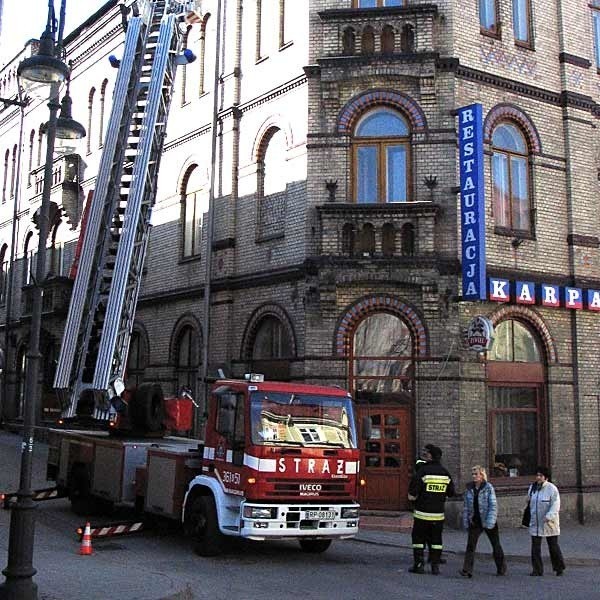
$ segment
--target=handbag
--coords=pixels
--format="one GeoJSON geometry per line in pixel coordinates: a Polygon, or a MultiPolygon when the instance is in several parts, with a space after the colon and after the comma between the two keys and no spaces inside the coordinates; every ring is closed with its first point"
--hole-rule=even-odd
{"type": "Polygon", "coordinates": [[[529,528],[531,517],[530,502],[529,498],[526,506],[523,512],[521,523],[521,527],[529,528]]]}
{"type": "Polygon", "coordinates": [[[528,499],[527,504],[523,512],[521,523],[521,527],[529,528],[530,524],[531,516],[531,507],[530,509],[531,493],[531,486],[528,491],[528,499]]]}

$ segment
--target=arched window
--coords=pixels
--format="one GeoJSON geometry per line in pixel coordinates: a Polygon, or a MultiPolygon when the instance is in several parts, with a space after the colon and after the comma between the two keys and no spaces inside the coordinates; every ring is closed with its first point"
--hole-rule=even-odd
{"type": "Polygon", "coordinates": [[[88,97],[88,118],[86,142],[87,146],[87,153],[89,154],[91,151],[91,145],[93,136],[92,132],[93,116],[93,107],[95,91],[96,91],[93,86],[90,90],[88,97]]]}
{"type": "Polygon", "coordinates": [[[395,237],[396,233],[395,228],[393,223],[385,223],[382,227],[382,254],[386,257],[390,257],[394,256],[396,249],[396,244],[395,237]]]}
{"type": "Polygon", "coordinates": [[[7,244],[3,244],[0,250],[0,264],[1,268],[0,273],[0,304],[5,305],[7,298],[8,285],[9,273],[9,262],[8,249],[9,249],[7,244]]]}
{"type": "Polygon", "coordinates": [[[390,54],[394,53],[395,49],[395,36],[393,27],[389,25],[385,25],[382,30],[381,37],[381,50],[383,54],[390,54]]]}
{"type": "Polygon", "coordinates": [[[536,334],[523,322],[513,319],[509,319],[496,324],[492,349],[487,353],[488,417],[488,447],[490,451],[490,471],[493,476],[502,477],[530,476],[535,474],[536,465],[545,463],[548,455],[545,440],[545,369],[544,358],[536,334]]]}
{"type": "Polygon", "coordinates": [[[273,316],[266,316],[261,321],[258,327],[255,337],[252,352],[252,359],[259,360],[285,358],[291,357],[292,351],[292,345],[284,326],[279,319],[273,316]]]}
{"type": "Polygon", "coordinates": [[[182,388],[190,388],[193,398],[198,398],[197,391],[197,383],[199,374],[199,370],[202,363],[201,357],[200,338],[195,328],[190,325],[186,325],[181,330],[177,338],[175,352],[176,388],[174,391],[177,395],[182,388]]]}
{"type": "Polygon", "coordinates": [[[373,54],[375,50],[375,37],[373,28],[368,25],[363,28],[361,39],[361,54],[373,54]]]}
{"type": "Polygon", "coordinates": [[[359,252],[361,256],[370,256],[374,254],[375,250],[375,230],[374,226],[370,223],[365,223],[362,228],[360,233],[359,246],[359,252]]]}
{"type": "Polygon", "coordinates": [[[38,129],[38,143],[37,162],[37,166],[41,165],[43,145],[44,133],[44,124],[40,124],[39,128],[38,129]]]}
{"type": "Polygon", "coordinates": [[[390,401],[405,403],[412,401],[413,377],[413,342],[411,333],[404,321],[395,315],[381,312],[372,314],[360,321],[355,329],[352,341],[351,360],[351,386],[358,402],[382,403],[390,401]]]}
{"type": "Polygon", "coordinates": [[[22,285],[29,285],[32,281],[32,276],[34,275],[37,251],[36,253],[34,234],[30,231],[26,237],[24,247],[23,262],[22,285]]]}
{"type": "Polygon", "coordinates": [[[11,197],[14,197],[16,189],[17,182],[16,181],[16,170],[17,158],[18,146],[15,144],[13,147],[11,166],[11,174],[10,189],[10,193],[11,197]]]}
{"type": "Polygon", "coordinates": [[[10,151],[7,149],[4,156],[3,180],[2,193],[2,203],[5,203],[7,198],[6,192],[7,190],[8,179],[9,169],[10,151]]]}
{"type": "Polygon", "coordinates": [[[496,226],[512,231],[523,232],[530,232],[532,228],[531,217],[531,206],[529,188],[529,159],[527,142],[521,131],[513,123],[505,122],[498,125],[492,133],[492,163],[493,209],[496,226]]]}
{"type": "MultiPolygon", "coordinates": [[[[187,65],[185,64],[178,69],[181,74],[181,106],[185,105],[187,102],[187,65]]],[[[192,29],[192,25],[188,25],[182,39],[182,49],[188,49],[189,35],[192,29]]]]}
{"type": "Polygon", "coordinates": [[[415,49],[414,38],[414,30],[413,25],[407,24],[402,27],[400,43],[401,47],[401,53],[413,53],[415,49]]]}
{"type": "Polygon", "coordinates": [[[185,189],[182,195],[183,227],[183,257],[187,258],[199,256],[201,252],[203,216],[208,210],[208,199],[207,182],[199,166],[195,165],[188,172],[186,180],[185,189]]]}
{"type": "Polygon", "coordinates": [[[108,83],[108,79],[104,79],[101,86],[100,93],[100,113],[98,137],[98,147],[102,149],[103,143],[104,133],[105,113],[106,91],[108,83]]]}
{"type": "Polygon", "coordinates": [[[346,256],[352,257],[355,252],[355,229],[353,223],[345,223],[342,229],[342,253],[346,256]]]}
{"type": "Polygon", "coordinates": [[[64,246],[60,241],[59,230],[61,224],[60,220],[53,228],[51,232],[47,265],[46,265],[48,277],[57,276],[63,276],[64,246]]]}
{"type": "Polygon", "coordinates": [[[127,384],[128,388],[138,388],[144,381],[144,374],[148,359],[147,354],[147,348],[143,334],[139,330],[134,330],[132,334],[127,361],[127,384]]]}
{"type": "Polygon", "coordinates": [[[206,12],[203,16],[200,26],[200,37],[199,66],[199,81],[198,92],[199,96],[203,95],[205,91],[204,87],[205,83],[206,50],[206,29],[208,21],[210,17],[210,13],[206,12]]]}
{"type": "Polygon", "coordinates": [[[343,48],[343,55],[348,56],[352,56],[355,52],[356,39],[355,30],[351,27],[344,29],[342,42],[343,48]]]}
{"type": "Polygon", "coordinates": [[[410,163],[410,132],[407,122],[401,114],[389,108],[377,108],[364,115],[358,122],[355,129],[353,142],[354,190],[354,198],[357,203],[405,202],[409,199],[410,163]]]}
{"type": "Polygon", "coordinates": [[[401,252],[403,256],[413,256],[415,252],[415,234],[414,227],[411,223],[407,223],[402,226],[401,233],[401,252]]]}
{"type": "Polygon", "coordinates": [[[31,184],[31,172],[33,169],[33,159],[35,139],[35,130],[32,129],[30,133],[29,140],[28,175],[28,188],[31,184]]]}
{"type": "Polygon", "coordinates": [[[258,192],[259,196],[266,196],[283,191],[285,191],[287,182],[287,159],[286,161],[287,147],[286,140],[283,131],[278,128],[274,127],[267,131],[261,144],[261,150],[258,159],[258,192]]]}

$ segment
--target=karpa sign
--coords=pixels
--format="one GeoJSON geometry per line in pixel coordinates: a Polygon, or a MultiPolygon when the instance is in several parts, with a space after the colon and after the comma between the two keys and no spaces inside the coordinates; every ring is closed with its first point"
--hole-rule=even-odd
{"type": "Polygon", "coordinates": [[[467,333],[467,345],[469,349],[478,352],[483,352],[489,350],[493,339],[494,326],[488,318],[481,316],[476,316],[470,321],[467,333]]]}
{"type": "Polygon", "coordinates": [[[485,239],[485,209],[484,186],[483,140],[482,104],[473,104],[458,109],[459,163],[461,203],[462,286],[462,295],[465,300],[486,300],[485,239]]]}

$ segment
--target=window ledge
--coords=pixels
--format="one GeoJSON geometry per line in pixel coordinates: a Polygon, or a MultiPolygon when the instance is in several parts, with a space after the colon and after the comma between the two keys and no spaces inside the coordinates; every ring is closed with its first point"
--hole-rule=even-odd
{"type": "Polygon", "coordinates": [[[524,42],[516,40],[515,41],[515,47],[520,48],[520,49],[535,52],[535,48],[532,42],[524,42]]]}
{"type": "Polygon", "coordinates": [[[530,240],[535,240],[536,236],[532,232],[528,231],[520,230],[515,230],[498,226],[494,226],[494,234],[507,237],[530,240]]]}
{"type": "Polygon", "coordinates": [[[280,52],[292,46],[293,46],[294,42],[292,41],[287,41],[289,42],[285,42],[281,47],[280,45],[279,50],[280,52]]]}
{"type": "Polygon", "coordinates": [[[501,34],[499,30],[494,30],[482,28],[480,28],[480,34],[483,36],[498,40],[501,40],[501,34]]]}
{"type": "Polygon", "coordinates": [[[257,65],[262,63],[268,60],[269,56],[263,56],[257,59],[256,58],[255,64],[257,65]]]}
{"type": "Polygon", "coordinates": [[[183,264],[187,263],[196,262],[201,260],[201,254],[197,254],[197,255],[181,257],[179,261],[179,264],[183,264]]]}

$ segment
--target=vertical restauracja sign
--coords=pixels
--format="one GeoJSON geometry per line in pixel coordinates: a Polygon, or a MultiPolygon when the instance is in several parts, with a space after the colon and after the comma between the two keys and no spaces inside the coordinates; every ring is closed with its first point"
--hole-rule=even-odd
{"type": "Polygon", "coordinates": [[[482,104],[472,104],[458,109],[459,161],[461,206],[462,286],[462,295],[465,300],[486,300],[485,221],[483,138],[482,104]]]}

